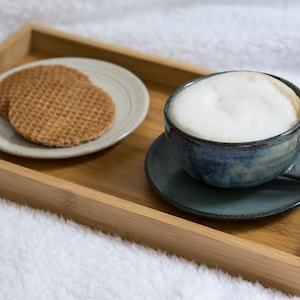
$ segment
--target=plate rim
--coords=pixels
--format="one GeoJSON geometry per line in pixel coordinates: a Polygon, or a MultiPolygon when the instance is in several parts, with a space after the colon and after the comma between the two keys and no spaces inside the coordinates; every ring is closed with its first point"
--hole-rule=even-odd
{"type": "MultiPolygon", "coordinates": [[[[150,106],[150,98],[148,90],[144,83],[136,74],[124,67],[114,63],[100,59],[83,57],[53,57],[27,63],[10,69],[0,74],[0,81],[12,73],[27,68],[45,64],[60,64],[72,67],[72,64],[96,63],[96,64],[104,66],[112,72],[120,72],[121,75],[113,82],[118,85],[117,79],[120,79],[123,74],[127,79],[130,78],[130,83],[135,83],[135,91],[142,96],[138,103],[143,109],[137,112],[133,111],[125,120],[131,119],[133,114],[137,117],[129,123],[125,129],[106,141],[104,145],[101,145],[101,140],[108,135],[114,127],[114,122],[112,125],[105,133],[98,138],[77,146],[61,148],[43,146],[26,140],[28,142],[33,146],[31,152],[30,148],[25,145],[18,145],[14,144],[7,138],[0,137],[0,141],[6,141],[5,146],[0,142],[0,151],[13,155],[21,157],[40,159],[63,159],[82,156],[104,150],[110,147],[124,139],[140,126],[146,117],[150,106]]],[[[0,116],[2,124],[9,121],[0,116]]],[[[130,87],[125,90],[130,94],[130,87]]],[[[11,126],[11,130],[14,130],[12,126],[8,123],[7,126],[11,126]]],[[[137,101],[133,102],[131,98],[130,103],[137,103],[137,101]]],[[[98,74],[105,74],[105,70],[98,74]]],[[[79,69],[75,65],[74,69],[79,69]]],[[[24,139],[21,135],[19,139],[24,139]]],[[[80,68],[79,71],[84,72],[80,68]]],[[[120,87],[124,88],[123,86],[119,85],[120,87]]],[[[98,86],[102,88],[99,84],[98,86]]]]}

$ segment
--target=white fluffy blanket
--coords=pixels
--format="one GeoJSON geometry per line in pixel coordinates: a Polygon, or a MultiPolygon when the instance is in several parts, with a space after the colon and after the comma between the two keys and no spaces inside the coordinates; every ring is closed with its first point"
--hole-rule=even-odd
{"type": "MultiPolygon", "coordinates": [[[[237,69],[247,69],[264,71],[282,76],[300,85],[300,17],[300,2],[296,0],[241,1],[237,0],[124,0],[120,1],[102,0],[66,0],[62,1],[34,0],[0,0],[0,42],[26,23],[30,22],[48,26],[94,39],[124,46],[216,70],[237,69]]],[[[0,299],[173,299],[286,299],[290,297],[277,291],[264,288],[258,283],[254,284],[239,278],[233,278],[219,270],[214,270],[131,243],[97,232],[62,219],[54,215],[20,206],[8,201],[0,200],[0,299]]]]}

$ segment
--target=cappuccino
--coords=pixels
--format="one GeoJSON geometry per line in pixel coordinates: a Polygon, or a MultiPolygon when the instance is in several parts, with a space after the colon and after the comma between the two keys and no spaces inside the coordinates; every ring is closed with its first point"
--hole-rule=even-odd
{"type": "Polygon", "coordinates": [[[235,143],[256,141],[272,137],[280,134],[291,128],[298,122],[300,115],[300,102],[299,98],[293,90],[281,81],[271,76],[262,73],[242,71],[237,71],[218,74],[192,84],[176,94],[169,108],[169,115],[174,125],[192,136],[212,141],[230,143],[235,143]]]}

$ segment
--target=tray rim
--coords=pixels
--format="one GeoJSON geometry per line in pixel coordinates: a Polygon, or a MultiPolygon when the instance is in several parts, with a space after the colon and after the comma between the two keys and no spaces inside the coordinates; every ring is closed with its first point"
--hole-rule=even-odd
{"type": "MultiPolygon", "coordinates": [[[[110,54],[114,53],[125,56],[117,62],[115,59],[111,60],[107,58],[108,61],[118,64],[126,68],[130,69],[126,63],[127,58],[133,58],[139,62],[147,64],[147,66],[152,65],[158,65],[163,68],[160,73],[164,73],[165,68],[174,70],[174,75],[170,81],[170,85],[174,86],[173,80],[176,79],[176,71],[185,72],[193,74],[191,78],[198,74],[200,75],[212,73],[213,70],[174,60],[156,55],[143,52],[122,46],[108,43],[83,37],[75,34],[69,33],[33,23],[27,23],[17,30],[0,43],[0,73],[9,69],[15,65],[15,59],[11,59],[11,56],[21,59],[31,52],[35,47],[40,48],[41,44],[35,45],[34,39],[35,35],[42,35],[47,38],[57,38],[75,44],[79,44],[106,51],[110,54]],[[14,53],[9,53],[9,58],[4,57],[8,48],[12,48],[19,44],[23,44],[25,39],[27,46],[23,49],[18,48],[14,53]]],[[[93,53],[88,55],[88,57],[95,57],[93,53]]],[[[138,76],[140,74],[134,73],[138,76]]]]}
{"type": "Polygon", "coordinates": [[[166,251],[172,254],[177,255],[206,264],[211,267],[221,268],[237,276],[244,275],[243,269],[251,264],[247,272],[246,278],[253,280],[259,280],[263,283],[290,292],[299,293],[297,279],[289,289],[277,282],[275,286],[272,278],[265,271],[266,267],[271,274],[276,273],[279,278],[287,272],[294,274],[300,270],[300,259],[296,256],[274,248],[256,243],[188,220],[111,195],[98,191],[46,174],[0,159],[0,178],[1,196],[33,208],[49,211],[61,215],[67,219],[70,218],[79,223],[112,234],[116,234],[124,239],[133,241],[157,249],[164,250],[169,242],[177,244],[166,251]],[[197,246],[197,250],[191,248],[187,257],[186,256],[187,249],[181,241],[192,242],[197,246]],[[225,266],[222,257],[225,250],[227,259],[234,259],[234,264],[230,264],[230,270],[225,266]],[[18,181],[18,188],[12,191],[9,183],[18,181]],[[265,277],[260,277],[257,273],[258,268],[265,277]],[[158,233],[163,234],[163,238],[156,239],[158,233]],[[98,218],[98,220],[91,218],[91,214],[98,218]],[[96,215],[101,211],[101,219],[96,215]],[[145,231],[151,236],[143,236],[145,231]],[[182,238],[178,241],[179,232],[182,238]],[[212,253],[201,253],[212,250],[212,253]]]}
{"type": "MultiPolygon", "coordinates": [[[[37,208],[49,210],[63,215],[68,218],[72,218],[76,221],[111,233],[117,234],[124,238],[148,245],[155,248],[164,249],[192,260],[197,257],[196,261],[212,266],[219,267],[236,275],[241,274],[252,280],[260,280],[264,285],[278,288],[289,293],[300,294],[300,289],[298,280],[284,282],[285,277],[296,273],[300,274],[300,257],[268,246],[260,244],[193,222],[107,194],[94,190],[39,172],[0,159],[0,176],[1,188],[2,195],[12,200],[37,208]],[[120,213],[133,223],[132,216],[141,221],[143,226],[150,236],[146,237],[141,233],[132,233],[135,225],[123,223],[124,228],[120,229],[118,224],[106,224],[112,221],[97,221],[86,218],[81,221],[75,208],[77,204],[82,202],[96,204],[106,208],[111,212],[120,213]],[[231,251],[226,257],[234,259],[234,264],[229,264],[218,258],[213,259],[210,253],[199,253],[193,249],[185,256],[186,247],[181,248],[176,239],[177,234],[170,229],[175,229],[185,234],[185,239],[194,242],[202,251],[211,250],[215,254],[221,255],[225,248],[231,251]],[[55,190],[61,197],[54,207],[44,202],[38,203],[40,195],[45,196],[45,192],[40,190],[34,195],[27,188],[25,182],[37,187],[55,190]],[[167,238],[163,241],[155,241],[155,237],[149,228],[150,224],[164,225],[165,234],[172,232],[170,240],[177,243],[174,250],[166,245],[167,238]],[[17,178],[24,183],[14,191],[8,189],[8,178],[17,178]],[[245,272],[244,269],[254,257],[259,262],[265,262],[263,267],[257,263],[245,272]],[[223,246],[221,250],[209,248],[213,245],[223,246]],[[209,246],[199,244],[203,240],[210,241],[209,246]],[[23,193],[27,195],[26,202],[21,200],[23,193]],[[235,257],[239,253],[241,257],[235,257]],[[275,277],[270,275],[277,273],[275,277]],[[31,201],[29,196],[34,197],[31,201]],[[85,191],[89,197],[84,195],[85,191]],[[267,271],[264,269],[267,264],[267,271]]],[[[18,50],[13,56],[21,59],[29,54],[33,50],[32,35],[37,34],[56,36],[79,44],[87,45],[113,52],[140,59],[141,62],[158,64],[167,68],[172,68],[192,73],[204,74],[212,71],[197,67],[129,49],[92,40],[34,24],[27,24],[5,40],[0,46],[0,73],[12,67],[15,61],[9,57],[4,59],[7,49],[14,47],[25,39],[27,47],[18,50]]],[[[101,217],[105,219],[103,213],[101,217]]]]}

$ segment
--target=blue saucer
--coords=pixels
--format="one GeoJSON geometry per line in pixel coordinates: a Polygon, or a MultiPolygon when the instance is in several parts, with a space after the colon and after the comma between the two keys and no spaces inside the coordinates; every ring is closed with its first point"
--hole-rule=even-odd
{"type": "MultiPolygon", "coordinates": [[[[178,163],[174,156],[167,140],[163,133],[154,142],[149,149],[145,161],[145,171],[147,179],[155,192],[168,202],[178,208],[195,215],[211,218],[229,220],[244,220],[255,219],[275,215],[286,211],[300,205],[300,182],[289,178],[281,177],[258,187],[239,190],[229,190],[213,187],[197,181],[185,172],[178,163]]],[[[300,163],[300,154],[296,162],[296,168],[300,163]]]]}

